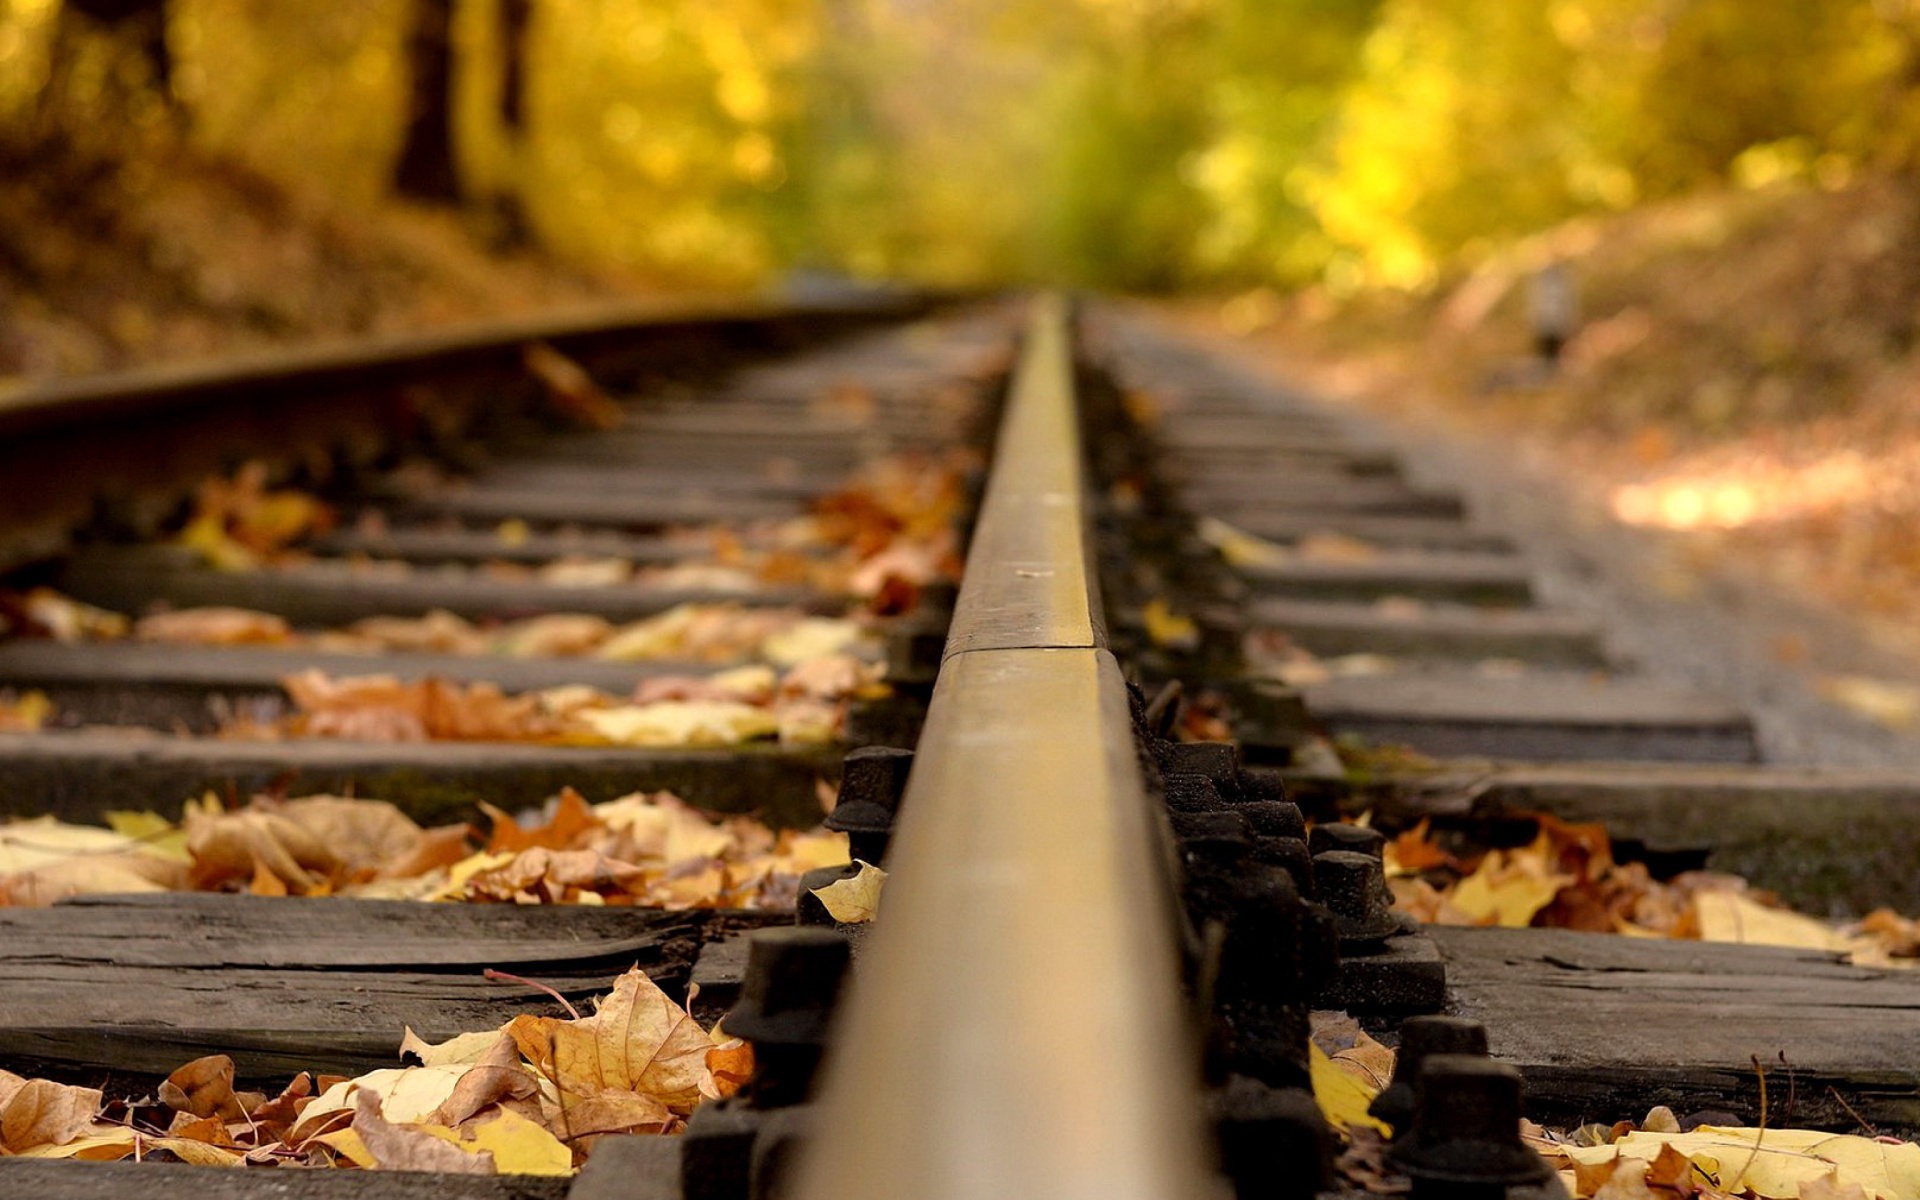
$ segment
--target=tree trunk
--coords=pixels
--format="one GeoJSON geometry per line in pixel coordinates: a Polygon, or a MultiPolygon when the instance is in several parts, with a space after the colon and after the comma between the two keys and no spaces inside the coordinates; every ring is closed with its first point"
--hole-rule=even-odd
{"type": "Polygon", "coordinates": [[[410,91],[405,138],[394,177],[395,190],[402,195],[429,203],[456,204],[461,196],[453,158],[452,47],[452,0],[414,0],[413,19],[406,46],[410,75],[410,91]]]}
{"type": "Polygon", "coordinates": [[[499,106],[501,123],[509,138],[517,142],[525,134],[527,122],[527,43],[533,8],[533,0],[499,0],[499,24],[502,53],[502,79],[499,106]]]}
{"type": "Polygon", "coordinates": [[[73,60],[84,37],[103,34],[138,55],[144,66],[145,85],[151,86],[166,105],[173,107],[171,56],[166,39],[168,0],[65,0],[58,11],[49,45],[49,74],[40,98],[41,113],[47,114],[63,100],[73,60]]]}
{"type": "Polygon", "coordinates": [[[533,0],[498,0],[497,15],[501,52],[501,79],[497,110],[509,160],[509,177],[492,196],[493,240],[501,250],[523,249],[532,242],[532,231],[519,191],[522,182],[521,167],[526,152],[529,118],[527,101],[528,79],[527,45],[533,12],[533,0]]]}

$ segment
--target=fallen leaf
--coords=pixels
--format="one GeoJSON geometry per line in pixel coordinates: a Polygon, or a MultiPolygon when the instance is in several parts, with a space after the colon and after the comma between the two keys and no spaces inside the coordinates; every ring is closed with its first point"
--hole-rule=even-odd
{"type": "Polygon", "coordinates": [[[487,849],[492,852],[515,851],[536,847],[559,849],[570,846],[583,834],[599,824],[600,818],[573,788],[564,786],[554,803],[554,815],[542,826],[523,829],[510,814],[482,801],[481,807],[494,823],[487,849]]]}
{"type": "Polygon", "coordinates": [[[1216,518],[1202,516],[1196,525],[1196,533],[1217,551],[1230,567],[1274,567],[1292,561],[1293,555],[1286,547],[1258,537],[1216,518]]]}
{"type": "Polygon", "coordinates": [[[159,1085],[158,1096],[163,1103],[176,1110],[202,1119],[216,1117],[229,1121],[245,1120],[247,1115],[234,1092],[235,1063],[228,1055],[210,1055],[195,1060],[175,1070],[159,1085]]]}
{"type": "Polygon", "coordinates": [[[0,692],[0,732],[34,732],[44,727],[55,714],[56,709],[49,697],[43,691],[29,690],[17,696],[11,692],[0,692]]]}
{"type": "Polygon", "coordinates": [[[493,1050],[500,1037],[500,1030],[463,1033],[442,1043],[434,1044],[424,1042],[409,1025],[404,1030],[400,1050],[402,1058],[412,1057],[422,1066],[452,1066],[477,1064],[493,1050]]]}
{"type": "Polygon", "coordinates": [[[1142,610],[1141,619],[1149,638],[1156,647],[1186,651],[1197,649],[1200,639],[1199,627],[1191,617],[1176,612],[1163,597],[1155,597],[1147,601],[1142,610]]]}
{"type": "Polygon", "coordinates": [[[498,1172],[513,1175],[568,1175],[574,1172],[573,1152],[544,1126],[509,1109],[500,1109],[493,1116],[462,1127],[460,1146],[472,1146],[473,1152],[490,1155],[498,1172]]]}
{"type": "Polygon", "coordinates": [[[795,666],[814,659],[846,652],[858,644],[864,634],[861,626],[852,620],[818,617],[806,617],[792,622],[784,629],[767,634],[758,648],[761,656],[778,666],[795,666]]]}
{"type": "Polygon", "coordinates": [[[1363,1030],[1353,1018],[1342,1012],[1314,1011],[1310,1015],[1312,1041],[1329,1059],[1333,1066],[1351,1075],[1365,1087],[1376,1094],[1391,1081],[1397,1055],[1363,1030]]]}
{"type": "Polygon", "coordinates": [[[244,1161],[240,1154],[193,1139],[162,1135],[147,1135],[128,1127],[97,1123],[89,1128],[93,1131],[59,1145],[45,1145],[19,1152],[16,1157],[43,1159],[72,1159],[107,1162],[163,1151],[173,1154],[184,1163],[197,1166],[239,1167],[244,1161]]]}
{"type": "Polygon", "coordinates": [[[538,1093],[538,1080],[523,1066],[517,1044],[504,1031],[494,1034],[494,1042],[474,1061],[460,1078],[449,1097],[436,1110],[437,1123],[453,1126],[460,1125],[484,1109],[508,1099],[525,1099],[538,1093]]]}
{"type": "Polygon", "coordinates": [[[1383,1134],[1390,1133],[1390,1128],[1367,1111],[1379,1089],[1370,1087],[1350,1072],[1333,1063],[1329,1055],[1316,1044],[1310,1042],[1308,1048],[1312,1091],[1322,1112],[1337,1130],[1344,1131],[1357,1126],[1373,1129],[1383,1134]]]}
{"type": "Polygon", "coordinates": [[[584,724],[599,736],[617,745],[644,746],[731,746],[758,738],[776,736],[780,730],[779,719],[769,710],[735,702],[697,702],[690,701],[590,710],[579,714],[584,724]]]}
{"type": "Polygon", "coordinates": [[[1576,881],[1573,876],[1555,873],[1548,868],[1543,854],[1497,851],[1489,853],[1475,870],[1464,878],[1448,896],[1449,902],[1477,923],[1517,928],[1528,926],[1538,912],[1550,904],[1561,889],[1576,881]]]}
{"type": "Polygon", "coordinates": [[[549,1027],[556,1084],[585,1097],[608,1091],[636,1093],[650,1097],[678,1111],[688,1111],[700,1102],[700,1085],[706,1074],[706,1056],[713,1042],[687,1011],[675,1003],[636,967],[623,974],[593,1014],[576,1021],[552,1020],[549,1027]]]}
{"type": "Polygon", "coordinates": [[[11,1154],[20,1154],[44,1146],[62,1146],[71,1142],[92,1124],[102,1101],[102,1093],[97,1089],[65,1085],[42,1079],[24,1079],[9,1072],[0,1071],[0,1149],[11,1154]]]}
{"type": "Polygon", "coordinates": [[[1849,949],[1849,939],[1824,922],[1793,912],[1761,905],[1746,896],[1734,892],[1709,891],[1694,894],[1692,902],[1701,940],[1839,951],[1849,949]]]}
{"type": "Polygon", "coordinates": [[[369,1089],[356,1093],[356,1108],[351,1127],[379,1169],[456,1174],[497,1174],[493,1156],[486,1151],[471,1152],[461,1149],[453,1132],[445,1129],[444,1137],[431,1127],[398,1124],[383,1118],[381,1099],[369,1089]]]}
{"type": "Polygon", "coordinates": [[[214,646],[278,645],[292,641],[292,631],[285,619],[273,614],[235,607],[203,607],[171,611],[142,618],[134,624],[132,632],[136,640],[171,644],[214,646]]]}
{"type": "Polygon", "coordinates": [[[1632,1132],[1610,1146],[1563,1148],[1563,1153],[1576,1162],[1599,1163],[1616,1155],[1653,1162],[1670,1146],[1716,1178],[1715,1190],[1732,1195],[1746,1187],[1763,1200],[1795,1200],[1801,1185],[1817,1181],[1858,1186],[1877,1200],[1908,1200],[1920,1194],[1920,1145],[1909,1143],[1892,1144],[1857,1136],[1808,1131],[1703,1126],[1685,1134],[1632,1132]]]}
{"type": "Polygon", "coordinates": [[[1295,553],[1303,560],[1332,563],[1367,563],[1379,559],[1383,553],[1376,544],[1354,537],[1334,532],[1314,532],[1303,536],[1294,547],[1295,553]]]}
{"type": "Polygon", "coordinates": [[[812,890],[811,894],[819,900],[836,922],[853,924],[872,921],[877,914],[882,891],[888,876],[884,870],[857,859],[859,869],[855,875],[812,890]]]}
{"type": "Polygon", "coordinates": [[[1817,691],[1824,699],[1853,713],[1890,729],[1903,730],[1912,727],[1920,717],[1920,688],[1907,684],[1863,676],[1842,675],[1825,677],[1818,682],[1817,691]]]}

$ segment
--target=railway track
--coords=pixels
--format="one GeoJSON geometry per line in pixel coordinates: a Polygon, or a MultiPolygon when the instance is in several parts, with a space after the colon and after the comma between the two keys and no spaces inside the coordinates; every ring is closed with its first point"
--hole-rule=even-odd
{"type": "Polygon", "coordinates": [[[1347,819],[1511,840],[1524,811],[1601,821],[1649,863],[1740,869],[1814,907],[1910,900],[1912,780],[1761,767],[1750,722],[1724,702],[1655,685],[1611,660],[1602,628],[1535,604],[1526,564],[1452,494],[1412,486],[1380,443],[1128,311],[1039,304],[926,309],[902,302],[798,312],[632,314],[39,395],[0,411],[25,501],[0,527],[14,624],[67,635],[0,640],[0,687],[45,697],[37,731],[0,734],[8,815],[84,821],[196,800],[202,822],[256,794],[379,796],[424,825],[519,812],[493,851],[618,797],[667,789],[699,808],[804,830],[839,782],[833,825],[889,873],[878,922],[843,921],[812,894],[858,871],[784,858],[754,885],[673,906],[669,879],[595,903],[524,880],[504,904],[269,899],[233,892],[287,889],[257,855],[213,894],[157,890],[0,910],[0,1070],[143,1096],[188,1059],[227,1054],[242,1085],[395,1066],[402,1027],[433,1043],[529,1013],[557,1021],[635,964],[702,1023],[751,1040],[758,1072],[736,1097],[690,1106],[682,1135],[581,1138],[577,1177],[0,1161],[8,1195],[574,1197],[1173,1197],[1392,1193],[1549,1195],[1557,1184],[1515,1134],[1520,1114],[1561,1127],[1636,1118],[1654,1104],[1764,1121],[1761,1064],[1788,1063],[1802,1127],[1920,1129],[1920,981],[1808,952],[1536,929],[1420,928],[1388,911],[1380,835],[1347,819]],[[1435,1050],[1420,1098],[1389,1091],[1382,1111],[1414,1130],[1367,1170],[1345,1163],[1314,1094],[1313,1013],[1342,1010],[1390,1044],[1435,1050]],[[231,541],[172,537],[186,486],[245,457],[325,495],[340,520],[242,571],[207,565],[231,541]],[[707,704],[720,671],[767,657],[798,673],[829,657],[886,666],[892,695],[770,693],[747,737],[655,735],[641,697],[707,704]],[[765,625],[726,662],[598,654],[723,614],[765,625]],[[398,740],[331,704],[346,677],[378,670],[384,695],[436,695],[398,740]],[[875,474],[928,501],[874,543],[875,474]],[[942,575],[939,530],[965,534],[964,574],[942,575]],[[1334,756],[1356,742],[1413,746],[1413,755],[1334,756]],[[200,621],[229,644],[177,639],[200,621]]]}

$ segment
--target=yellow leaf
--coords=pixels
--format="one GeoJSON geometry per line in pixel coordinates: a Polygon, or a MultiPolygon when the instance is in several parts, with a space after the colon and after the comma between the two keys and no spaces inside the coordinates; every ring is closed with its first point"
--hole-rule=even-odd
{"type": "Polygon", "coordinates": [[[482,851],[474,854],[455,863],[450,867],[446,884],[430,898],[435,899],[457,898],[476,875],[497,869],[514,861],[516,854],[510,851],[491,853],[482,851]]]}
{"type": "Polygon", "coordinates": [[[668,701],[655,704],[584,710],[577,715],[594,733],[618,745],[641,746],[729,746],[762,737],[777,736],[781,725],[772,710],[730,701],[668,701]]]}
{"type": "Polygon", "coordinates": [[[16,698],[9,695],[0,695],[0,731],[31,732],[41,729],[55,713],[55,707],[44,691],[30,690],[16,698]]]}
{"type": "Polygon", "coordinates": [[[391,1121],[383,1115],[381,1103],[370,1091],[357,1092],[352,1126],[379,1169],[492,1175],[497,1171],[490,1153],[466,1150],[451,1130],[442,1125],[391,1121]]]}
{"type": "Polygon", "coordinates": [[[230,1150],[191,1138],[162,1137],[144,1140],[145,1148],[149,1150],[157,1148],[169,1151],[185,1163],[198,1166],[238,1167],[244,1164],[242,1156],[230,1150]]]}
{"type": "Polygon", "coordinates": [[[1293,555],[1285,547],[1250,534],[1216,518],[1202,516],[1196,528],[1198,535],[1214,547],[1229,566],[1240,567],[1277,566],[1291,561],[1293,555]]]}
{"type": "Polygon", "coordinates": [[[783,835],[780,845],[781,869],[797,875],[821,867],[841,865],[851,861],[847,834],[827,831],[815,833],[791,833],[783,835]]]}
{"type": "Polygon", "coordinates": [[[1824,922],[1801,914],[1764,906],[1739,893],[1727,891],[1703,891],[1693,895],[1693,904],[1702,940],[1836,951],[1851,949],[1850,940],[1824,922]]]}
{"type": "Polygon", "coordinates": [[[1309,1042],[1311,1086],[1316,1100],[1323,1113],[1336,1128],[1343,1131],[1355,1126],[1365,1126],[1390,1134],[1390,1128],[1367,1112],[1378,1090],[1369,1088],[1361,1079],[1338,1066],[1319,1046],[1309,1042]]]}
{"type": "Polygon", "coordinates": [[[139,1134],[127,1127],[95,1125],[95,1131],[57,1146],[43,1145],[21,1152],[13,1157],[45,1159],[69,1159],[108,1162],[160,1150],[171,1152],[186,1163],[201,1166],[239,1167],[243,1158],[237,1153],[193,1139],[139,1134]]]}
{"type": "Polygon", "coordinates": [[[310,1139],[328,1146],[359,1167],[373,1170],[378,1164],[357,1131],[348,1127],[310,1139]]]}
{"type": "Polygon", "coordinates": [[[794,666],[807,661],[852,650],[861,638],[861,627],[856,621],[839,618],[810,617],[797,622],[786,630],[768,636],[761,645],[761,653],[770,662],[783,667],[794,666]]]}
{"type": "Polygon", "coordinates": [[[430,1119],[449,1098],[466,1072],[472,1069],[470,1064],[452,1064],[436,1066],[382,1069],[332,1085],[303,1109],[286,1142],[295,1146],[311,1137],[346,1123],[356,1111],[357,1095],[366,1091],[381,1100],[383,1116],[390,1122],[402,1124],[430,1119]]]}
{"type": "Polygon", "coordinates": [[[1473,873],[1464,878],[1446,899],[1478,924],[1492,924],[1514,928],[1526,927],[1540,910],[1550,904],[1561,888],[1575,882],[1574,878],[1549,871],[1543,841],[1516,851],[1491,851],[1473,873]]]}
{"type": "Polygon", "coordinates": [[[1910,728],[1920,716],[1920,688],[1864,676],[1831,676],[1819,680],[1817,690],[1823,698],[1858,715],[1890,729],[1900,730],[1910,728]]]}
{"type": "Polygon", "coordinates": [[[509,1109],[501,1109],[496,1116],[482,1123],[468,1126],[460,1143],[463,1148],[492,1153],[497,1170],[502,1174],[563,1175],[574,1173],[572,1151],[543,1126],[509,1109]]]}
{"type": "Polygon", "coordinates": [[[875,866],[860,860],[859,871],[853,876],[812,890],[812,895],[818,898],[835,921],[845,923],[865,923],[876,916],[887,873],[875,866]]]}
{"type": "Polygon", "coordinates": [[[1175,612],[1163,598],[1155,597],[1147,602],[1142,611],[1142,620],[1149,637],[1157,647],[1176,649],[1192,649],[1199,644],[1199,629],[1192,618],[1175,612]]]}
{"type": "Polygon", "coordinates": [[[191,857],[187,849],[185,832],[171,821],[151,811],[139,810],[108,810],[103,815],[110,829],[119,834],[138,843],[149,853],[183,863],[191,863],[191,857]]]}
{"type": "Polygon", "coordinates": [[[237,571],[250,569],[259,565],[259,559],[254,553],[227,533],[224,521],[215,516],[200,516],[191,521],[174,539],[177,543],[197,552],[208,566],[220,570],[237,571]]]}
{"type": "Polygon", "coordinates": [[[63,823],[50,815],[0,824],[0,874],[23,871],[85,855],[137,851],[143,848],[133,838],[109,829],[63,823]]]}
{"type": "Polygon", "coordinates": [[[428,1067],[471,1065],[480,1062],[496,1045],[501,1035],[499,1030],[463,1033],[439,1044],[426,1043],[408,1025],[404,1030],[400,1050],[403,1057],[411,1055],[423,1065],[428,1067]]]}

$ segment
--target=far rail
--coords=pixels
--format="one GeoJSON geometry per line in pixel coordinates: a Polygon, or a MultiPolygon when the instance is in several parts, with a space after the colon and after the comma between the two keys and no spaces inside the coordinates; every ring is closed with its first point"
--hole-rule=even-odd
{"type": "Polygon", "coordinates": [[[818,1133],[801,1167],[801,1200],[1187,1200],[1217,1194],[1203,1149],[1197,1054],[1180,993],[1171,892],[1137,761],[1124,679],[1105,643],[1086,551],[1088,526],[1066,307],[1051,297],[1038,303],[1015,378],[947,649],[893,839],[882,916],[856,974],[825,1073],[818,1133]]]}

